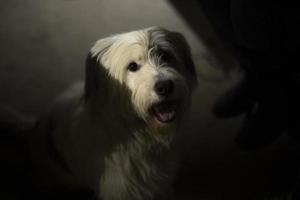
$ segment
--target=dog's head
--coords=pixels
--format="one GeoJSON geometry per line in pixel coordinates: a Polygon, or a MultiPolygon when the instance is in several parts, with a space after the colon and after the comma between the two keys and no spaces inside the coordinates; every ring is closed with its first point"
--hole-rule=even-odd
{"type": "Polygon", "coordinates": [[[181,34],[156,27],[116,35],[97,41],[90,52],[87,64],[86,73],[86,78],[85,97],[89,98],[102,89],[103,95],[108,95],[110,91],[105,91],[106,84],[112,84],[104,81],[105,78],[99,78],[103,73],[112,80],[125,87],[120,87],[123,91],[118,92],[121,96],[114,96],[121,99],[124,94],[124,90],[128,91],[128,99],[134,111],[138,117],[148,122],[164,125],[171,124],[182,117],[184,111],[190,105],[191,93],[197,82],[194,65],[191,56],[189,46],[181,34]]]}

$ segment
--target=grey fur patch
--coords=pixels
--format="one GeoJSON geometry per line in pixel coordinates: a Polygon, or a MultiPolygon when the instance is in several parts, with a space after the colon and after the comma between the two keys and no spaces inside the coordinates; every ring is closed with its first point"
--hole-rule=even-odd
{"type": "Polygon", "coordinates": [[[177,32],[169,31],[162,28],[156,27],[148,30],[149,35],[149,49],[153,49],[152,56],[158,58],[153,61],[159,62],[163,62],[163,59],[159,59],[166,55],[168,58],[167,62],[171,62],[173,58],[171,57],[175,55],[175,59],[183,63],[185,67],[185,69],[189,72],[188,77],[192,83],[192,85],[197,85],[197,80],[194,62],[193,61],[190,48],[188,44],[183,35],[177,32]]]}

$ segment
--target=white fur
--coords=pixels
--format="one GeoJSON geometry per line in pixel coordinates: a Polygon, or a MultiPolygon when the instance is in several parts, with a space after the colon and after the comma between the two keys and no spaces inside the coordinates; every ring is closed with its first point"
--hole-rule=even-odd
{"type": "MultiPolygon", "coordinates": [[[[160,28],[151,28],[117,35],[99,40],[93,47],[90,53],[92,58],[96,58],[95,74],[86,74],[96,77],[96,88],[89,97],[84,98],[83,88],[81,84],[74,87],[60,97],[46,118],[41,124],[37,132],[49,132],[50,125],[55,147],[66,161],[69,171],[56,166],[58,173],[59,180],[65,184],[76,183],[81,186],[91,188],[104,200],[137,200],[163,197],[176,173],[177,165],[177,157],[172,141],[182,117],[189,106],[193,85],[190,79],[194,74],[188,75],[184,61],[184,55],[174,55],[174,63],[159,63],[160,58],[151,56],[151,51],[156,51],[151,47],[149,31],[156,30],[162,33],[169,32],[160,28]],[[154,119],[149,111],[150,107],[162,99],[154,91],[154,84],[160,79],[171,79],[175,84],[175,90],[169,98],[180,101],[179,117],[174,122],[163,124],[154,119]],[[133,61],[139,64],[140,68],[137,72],[131,72],[127,70],[128,64],[133,61]],[[67,178],[61,178],[64,170],[67,178]]],[[[87,77],[85,90],[90,88],[87,77]]],[[[49,158],[46,163],[53,162],[49,158]]]]}

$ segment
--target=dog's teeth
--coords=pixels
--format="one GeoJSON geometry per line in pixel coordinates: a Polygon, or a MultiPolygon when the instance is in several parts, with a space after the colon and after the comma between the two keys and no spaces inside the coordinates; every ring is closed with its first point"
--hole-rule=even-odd
{"type": "Polygon", "coordinates": [[[168,112],[162,112],[158,114],[160,119],[162,120],[160,121],[166,122],[170,121],[174,118],[175,114],[175,111],[170,111],[168,112]]]}
{"type": "Polygon", "coordinates": [[[175,117],[176,113],[176,105],[172,102],[164,102],[166,103],[162,103],[159,105],[154,106],[153,109],[154,115],[156,116],[157,120],[163,123],[167,123],[172,121],[175,117]]]}

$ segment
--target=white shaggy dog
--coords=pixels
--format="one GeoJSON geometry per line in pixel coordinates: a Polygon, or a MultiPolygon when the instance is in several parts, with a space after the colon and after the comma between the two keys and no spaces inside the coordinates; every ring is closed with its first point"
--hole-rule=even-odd
{"type": "Polygon", "coordinates": [[[164,196],[176,172],[176,155],[172,145],[172,140],[183,116],[190,104],[192,91],[197,82],[193,63],[188,45],[181,34],[156,27],[116,35],[97,41],[89,53],[86,64],[86,77],[84,87],[77,85],[61,96],[49,113],[39,124],[32,140],[32,155],[36,166],[36,170],[45,175],[45,184],[50,182],[49,172],[53,180],[64,185],[85,187],[93,189],[102,200],[136,200],[160,198],[164,196]]]}

